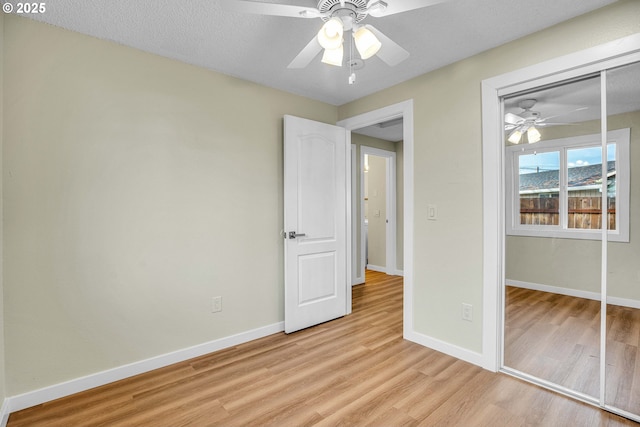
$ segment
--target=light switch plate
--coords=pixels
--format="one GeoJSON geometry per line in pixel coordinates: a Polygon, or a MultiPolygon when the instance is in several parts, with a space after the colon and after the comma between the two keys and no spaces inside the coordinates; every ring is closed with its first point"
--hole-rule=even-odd
{"type": "Polygon", "coordinates": [[[428,204],[427,207],[427,219],[430,220],[437,220],[438,214],[437,210],[437,206],[432,204],[428,204]]]}

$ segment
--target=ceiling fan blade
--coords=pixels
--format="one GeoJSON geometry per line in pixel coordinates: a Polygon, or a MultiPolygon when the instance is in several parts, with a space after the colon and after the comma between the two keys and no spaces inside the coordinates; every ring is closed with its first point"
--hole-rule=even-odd
{"type": "Polygon", "coordinates": [[[541,122],[545,122],[547,120],[561,116],[567,115],[573,113],[573,112],[582,111],[587,109],[590,108],[586,106],[565,112],[551,116],[542,118],[537,121],[541,122]]]}
{"type": "Polygon", "coordinates": [[[302,50],[291,62],[286,68],[294,69],[305,68],[322,50],[322,46],[318,43],[317,37],[313,37],[312,39],[302,50]]]}
{"type": "Polygon", "coordinates": [[[371,25],[365,25],[365,27],[373,33],[378,39],[382,45],[380,49],[376,54],[380,59],[390,66],[394,66],[405,60],[410,56],[409,52],[404,49],[388,37],[371,25]]]}
{"type": "Polygon", "coordinates": [[[580,123],[573,123],[549,122],[539,122],[535,124],[537,125],[536,126],[542,127],[551,126],[565,125],[566,126],[576,126],[580,123]]]}
{"type": "Polygon", "coordinates": [[[236,12],[278,16],[302,18],[313,18],[320,17],[323,15],[318,9],[314,8],[296,6],[271,3],[265,3],[243,0],[227,0],[222,2],[228,9],[236,12]]]}
{"type": "Polygon", "coordinates": [[[505,116],[505,123],[511,124],[514,125],[525,121],[525,119],[512,113],[506,113],[505,116]]]}
{"type": "Polygon", "coordinates": [[[369,10],[369,15],[376,17],[381,17],[404,12],[416,9],[422,8],[449,1],[447,0],[388,0],[384,1],[376,0],[370,0],[367,6],[369,10]]]}

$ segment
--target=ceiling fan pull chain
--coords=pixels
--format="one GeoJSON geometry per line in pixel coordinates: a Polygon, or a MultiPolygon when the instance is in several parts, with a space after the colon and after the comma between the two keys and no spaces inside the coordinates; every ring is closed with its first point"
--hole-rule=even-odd
{"type": "Polygon", "coordinates": [[[354,42],[353,37],[350,37],[350,52],[349,69],[349,73],[350,73],[348,81],[350,86],[354,84],[356,79],[356,75],[353,66],[354,66],[353,55],[353,44],[354,42]]]}

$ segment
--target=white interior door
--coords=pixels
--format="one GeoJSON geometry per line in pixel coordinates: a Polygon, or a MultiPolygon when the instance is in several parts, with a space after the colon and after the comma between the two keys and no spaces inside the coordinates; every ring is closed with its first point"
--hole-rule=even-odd
{"type": "Polygon", "coordinates": [[[285,332],[289,333],[343,316],[347,313],[347,243],[347,220],[349,219],[347,181],[350,165],[348,153],[347,132],[344,128],[290,116],[284,116],[284,219],[285,243],[285,332]]]}

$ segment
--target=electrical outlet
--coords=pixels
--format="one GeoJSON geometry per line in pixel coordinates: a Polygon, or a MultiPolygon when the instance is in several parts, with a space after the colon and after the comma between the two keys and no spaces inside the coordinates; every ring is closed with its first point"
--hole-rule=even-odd
{"type": "Polygon", "coordinates": [[[222,311],[222,298],[221,296],[217,296],[212,298],[212,311],[213,313],[222,311]]]}
{"type": "Polygon", "coordinates": [[[464,303],[462,305],[462,318],[463,320],[472,321],[473,314],[472,313],[472,305],[464,303]]]}

